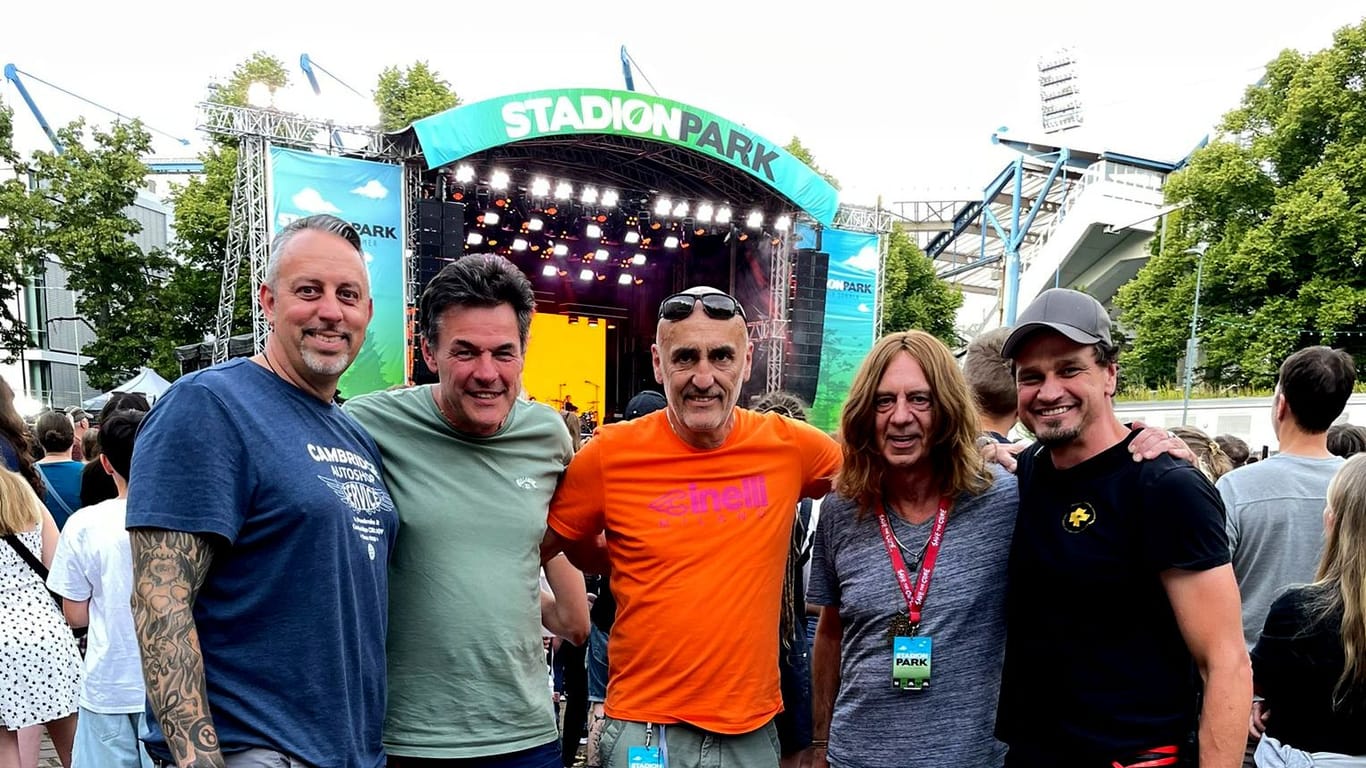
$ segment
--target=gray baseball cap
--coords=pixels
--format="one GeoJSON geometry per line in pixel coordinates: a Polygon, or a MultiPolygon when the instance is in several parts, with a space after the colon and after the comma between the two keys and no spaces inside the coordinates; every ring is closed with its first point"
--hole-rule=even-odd
{"type": "Polygon", "coordinates": [[[1039,330],[1050,329],[1079,344],[1093,344],[1102,341],[1108,345],[1112,344],[1110,331],[1111,321],[1107,312],[1100,303],[1089,295],[1071,289],[1053,288],[1045,291],[1024,309],[1017,319],[1017,324],[1002,346],[1002,356],[1011,359],[1015,357],[1026,338],[1039,330]]]}

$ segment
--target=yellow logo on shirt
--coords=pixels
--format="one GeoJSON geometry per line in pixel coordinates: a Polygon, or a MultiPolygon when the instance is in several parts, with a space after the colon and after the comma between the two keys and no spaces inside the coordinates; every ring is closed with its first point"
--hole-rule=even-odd
{"type": "Polygon", "coordinates": [[[1071,533],[1080,533],[1096,521],[1096,512],[1090,503],[1081,502],[1070,506],[1064,516],[1062,522],[1064,529],[1071,533]]]}

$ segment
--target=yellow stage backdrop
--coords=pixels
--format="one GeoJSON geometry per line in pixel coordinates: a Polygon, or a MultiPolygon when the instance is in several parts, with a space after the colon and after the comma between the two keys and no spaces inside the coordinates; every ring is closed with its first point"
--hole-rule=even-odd
{"type": "Polygon", "coordinates": [[[606,391],[606,320],[590,327],[588,318],[579,317],[577,323],[570,323],[568,316],[537,312],[533,317],[523,378],[524,389],[538,401],[559,408],[565,395],[569,395],[579,412],[596,411],[600,421],[605,406],[600,401],[606,391]]]}

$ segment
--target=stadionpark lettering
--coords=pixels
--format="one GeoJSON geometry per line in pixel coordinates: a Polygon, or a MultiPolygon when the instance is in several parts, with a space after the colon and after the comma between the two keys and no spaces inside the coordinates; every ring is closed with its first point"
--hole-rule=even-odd
{"type": "Polygon", "coordinates": [[[397,227],[393,225],[377,224],[372,224],[357,222],[351,222],[361,237],[377,237],[389,239],[399,239],[396,232],[397,227]]]}
{"type": "Polygon", "coordinates": [[[533,98],[504,104],[501,112],[508,138],[513,141],[533,134],[556,133],[569,129],[577,131],[619,131],[670,139],[685,143],[748,168],[773,182],[775,178],[771,163],[780,157],[776,151],[742,131],[680,108],[633,98],[605,97],[593,94],[584,94],[575,99],[568,96],[533,98]]]}
{"type": "Polygon", "coordinates": [[[829,290],[853,292],[858,293],[873,294],[873,289],[872,285],[868,283],[848,281],[836,279],[829,279],[826,286],[829,290]]]}

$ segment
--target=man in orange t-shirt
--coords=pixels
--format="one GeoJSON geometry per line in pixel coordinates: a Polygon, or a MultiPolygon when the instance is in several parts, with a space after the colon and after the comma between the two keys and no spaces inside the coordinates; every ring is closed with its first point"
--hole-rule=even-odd
{"type": "Polygon", "coordinates": [[[759,414],[736,407],[741,386],[750,376],[752,353],[742,308],[734,298],[712,288],[693,288],[663,301],[652,358],[656,379],[665,386],[667,408],[636,420],[602,427],[571,462],[552,502],[543,558],[567,548],[572,560],[590,572],[603,570],[598,535],[605,533],[605,554],[618,607],[610,643],[608,693],[601,751],[604,767],[627,768],[632,757],[667,757],[670,768],[699,767],[704,753],[724,764],[760,768],[778,766],[778,742],[771,720],[782,708],[778,673],[779,613],[788,545],[799,499],[825,495],[842,458],[836,442],[812,426],[773,414],[759,414]]]}

